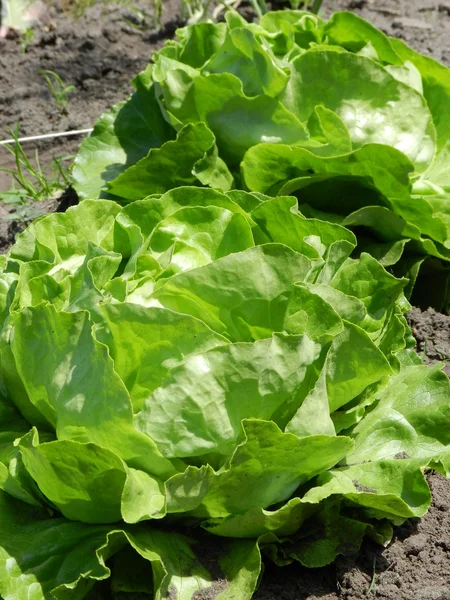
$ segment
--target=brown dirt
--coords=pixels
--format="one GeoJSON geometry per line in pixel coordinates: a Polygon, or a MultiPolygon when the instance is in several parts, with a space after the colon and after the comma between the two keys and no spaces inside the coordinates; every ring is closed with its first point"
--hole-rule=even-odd
{"type": "MultiPolygon", "coordinates": [[[[133,90],[130,79],[148,64],[153,50],[159,48],[181,22],[178,12],[179,0],[164,0],[163,25],[161,30],[152,29],[149,18],[139,25],[145,28],[139,30],[127,23],[136,21],[136,15],[129,8],[115,4],[89,7],[80,19],[54,7],[46,10],[35,29],[35,37],[24,53],[20,37],[0,40],[0,140],[10,139],[10,130],[19,125],[20,137],[90,128],[101,114],[112,105],[125,99],[133,90]],[[76,86],[69,98],[68,112],[62,112],[58,107],[40,70],[50,70],[61,76],[65,84],[76,86]]],[[[50,140],[23,143],[23,146],[30,160],[38,150],[41,165],[49,164],[53,156],[70,158],[76,154],[81,137],[63,137],[50,140]]],[[[0,252],[5,252],[27,223],[11,220],[10,214],[14,207],[0,202],[0,252]]],[[[30,219],[54,209],[58,203],[52,201],[44,203],[35,203],[27,213],[30,219]]],[[[14,158],[6,148],[0,145],[0,168],[14,168],[14,158]]],[[[10,189],[13,177],[0,170],[0,193],[10,189]]],[[[149,3],[142,0],[142,6],[148,10],[149,3]]]]}
{"type": "Polygon", "coordinates": [[[445,362],[444,370],[450,377],[450,316],[436,312],[432,307],[423,312],[418,308],[413,307],[408,316],[408,320],[417,344],[417,350],[424,359],[425,364],[433,364],[439,362],[445,362]]]}
{"type": "MultiPolygon", "coordinates": [[[[19,122],[21,134],[26,135],[90,127],[99,115],[112,104],[121,100],[131,92],[129,79],[147,64],[152,51],[171,35],[179,21],[176,0],[165,0],[164,30],[159,33],[150,29],[139,31],[129,26],[124,19],[133,17],[127,9],[113,5],[105,9],[103,15],[99,8],[90,9],[82,19],[75,23],[60,11],[50,10],[25,54],[21,50],[19,40],[0,40],[0,140],[9,137],[9,129],[19,122]],[[74,84],[77,88],[70,98],[68,114],[60,114],[39,72],[40,67],[60,73],[65,82],[74,84]]],[[[294,565],[282,568],[267,565],[262,584],[254,598],[260,600],[360,600],[378,598],[389,600],[450,600],[450,483],[438,474],[430,473],[428,478],[433,494],[433,504],[428,514],[421,520],[412,520],[396,529],[393,542],[385,550],[367,541],[355,557],[340,557],[332,566],[313,570],[294,565]],[[375,572],[372,591],[368,592],[375,572]]],[[[450,0],[324,0],[324,13],[326,17],[336,10],[351,10],[369,20],[388,34],[402,38],[413,47],[450,65],[450,0]]],[[[424,312],[414,308],[409,318],[420,351],[430,363],[450,358],[450,318],[430,309],[424,312]]],[[[74,153],[80,140],[62,138],[57,141],[26,145],[31,153],[37,146],[44,162],[53,154],[62,155],[74,153]]],[[[0,205],[0,250],[4,251],[15,235],[17,226],[1,219],[7,209],[0,205]]],[[[10,155],[0,145],[0,167],[10,165],[10,155]]],[[[7,189],[11,181],[0,174],[0,191],[7,189]]],[[[64,210],[73,198],[64,199],[57,210],[64,210]]],[[[54,205],[43,208],[54,210],[54,205]]]]}
{"type": "MultiPolygon", "coordinates": [[[[164,0],[163,27],[160,31],[148,27],[141,31],[127,23],[137,19],[132,11],[115,3],[88,8],[83,16],[77,19],[54,7],[47,9],[35,31],[35,38],[23,53],[20,39],[0,39],[0,140],[10,139],[10,129],[18,125],[22,136],[30,136],[92,127],[100,114],[113,104],[123,100],[132,92],[130,79],[148,64],[153,50],[161,46],[166,38],[172,36],[176,27],[181,24],[177,11],[179,4],[178,0],[164,0]],[[65,83],[75,85],[75,90],[70,96],[67,115],[59,109],[41,73],[41,69],[51,70],[60,75],[65,83]]],[[[62,138],[54,140],[26,143],[25,149],[31,157],[36,147],[39,151],[42,165],[49,161],[53,154],[60,156],[75,154],[81,138],[62,138]]],[[[11,167],[13,163],[10,153],[0,145],[0,167],[11,167]]],[[[0,172],[0,192],[8,189],[11,181],[10,176],[0,172]]],[[[149,3],[142,0],[142,6],[148,9],[149,3]]]]}

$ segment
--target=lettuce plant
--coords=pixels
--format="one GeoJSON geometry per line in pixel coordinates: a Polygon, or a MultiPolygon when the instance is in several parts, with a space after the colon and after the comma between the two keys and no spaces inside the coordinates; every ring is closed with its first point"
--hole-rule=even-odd
{"type": "Polygon", "coordinates": [[[1,265],[0,288],[1,331],[0,344],[0,595],[6,599],[147,598],[178,600],[252,598],[261,570],[261,552],[280,565],[296,561],[310,567],[325,565],[341,553],[355,552],[366,534],[382,544],[390,540],[393,525],[424,514],[432,500],[422,469],[428,465],[450,474],[449,383],[439,366],[425,367],[414,352],[406,320],[405,278],[396,278],[366,252],[356,259],[349,257],[357,242],[352,232],[338,224],[302,216],[293,197],[234,191],[223,193],[204,187],[182,187],[122,206],[110,200],[88,200],[62,214],[40,217],[21,234],[1,265]]]}
{"type": "Polygon", "coordinates": [[[358,252],[369,252],[398,275],[406,275],[410,278],[409,295],[420,268],[423,278],[432,276],[433,286],[425,286],[426,302],[440,309],[448,307],[449,231],[450,149],[450,70],[431,59],[416,53],[399,40],[390,38],[357,16],[344,12],[334,14],[328,22],[306,12],[285,10],[265,14],[258,24],[248,23],[236,13],[228,12],[225,23],[203,23],[178,30],[178,41],[169,41],[153,58],[153,63],[135,79],[136,94],[101,117],[92,136],[83,143],[73,173],[80,198],[110,197],[124,204],[181,185],[207,186],[224,191],[239,188],[271,195],[296,195],[303,215],[320,217],[353,228],[358,237],[358,252]]]}

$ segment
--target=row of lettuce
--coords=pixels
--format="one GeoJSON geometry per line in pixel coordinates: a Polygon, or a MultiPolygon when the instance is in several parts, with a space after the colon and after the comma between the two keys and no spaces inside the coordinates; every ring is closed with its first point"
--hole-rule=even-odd
{"type": "Polygon", "coordinates": [[[423,471],[428,466],[450,477],[450,384],[440,365],[426,367],[414,351],[414,341],[404,316],[419,267],[439,265],[444,290],[447,232],[447,124],[445,118],[447,70],[347,13],[336,13],[328,23],[298,10],[266,14],[257,26],[230,12],[224,24],[201,24],[184,29],[154,57],[154,64],[135,79],[137,91],[131,99],[103,115],[77,157],[73,178],[82,202],[66,212],[37,219],[20,236],[0,266],[0,595],[7,600],[146,598],[178,600],[252,598],[262,573],[262,555],[281,566],[296,561],[308,567],[323,566],[358,549],[365,535],[386,545],[396,524],[425,514],[432,499],[423,471]]]}

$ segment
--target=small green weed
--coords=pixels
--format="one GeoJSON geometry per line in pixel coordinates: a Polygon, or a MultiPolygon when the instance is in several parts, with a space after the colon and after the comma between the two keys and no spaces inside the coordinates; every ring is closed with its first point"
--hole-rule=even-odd
{"type": "Polygon", "coordinates": [[[291,9],[301,9],[299,8],[305,9],[317,15],[322,5],[322,0],[290,0],[285,3],[289,4],[291,9]]]}
{"type": "Polygon", "coordinates": [[[25,53],[27,52],[29,44],[33,41],[35,37],[35,33],[33,29],[31,28],[27,28],[23,33],[21,40],[21,44],[20,42],[22,52],[25,53]]]}
{"type": "Polygon", "coordinates": [[[75,85],[67,85],[58,74],[50,70],[42,69],[38,72],[43,75],[59,109],[62,113],[66,113],[68,108],[70,94],[75,90],[75,85]]]}
{"type": "Polygon", "coordinates": [[[27,220],[35,216],[38,209],[35,204],[42,201],[53,199],[70,185],[70,175],[66,162],[72,158],[68,156],[60,157],[52,157],[52,161],[47,168],[48,174],[44,172],[39,159],[38,150],[35,151],[34,164],[29,159],[18,140],[18,131],[11,131],[11,136],[15,140],[12,146],[3,146],[14,156],[15,168],[0,168],[0,171],[10,174],[14,182],[10,190],[0,193],[0,200],[14,207],[10,217],[16,220],[27,220]]]}
{"type": "Polygon", "coordinates": [[[250,0],[250,2],[257,16],[261,19],[262,15],[268,12],[267,5],[265,1],[266,0],[250,0]]]}
{"type": "Polygon", "coordinates": [[[368,589],[362,600],[367,600],[374,588],[376,580],[376,556],[374,556],[373,565],[373,569],[372,578],[368,589]]]}
{"type": "Polygon", "coordinates": [[[122,21],[129,26],[134,29],[140,31],[144,31],[151,27],[159,27],[161,20],[161,13],[154,14],[142,9],[127,3],[127,7],[130,12],[130,17],[122,17],[122,21]]]}

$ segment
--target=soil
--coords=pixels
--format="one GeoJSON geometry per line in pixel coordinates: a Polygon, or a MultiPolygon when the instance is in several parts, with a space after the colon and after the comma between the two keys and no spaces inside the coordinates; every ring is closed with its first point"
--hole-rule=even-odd
{"type": "MultiPolygon", "coordinates": [[[[40,22],[35,29],[35,37],[23,51],[21,38],[0,39],[0,141],[11,138],[10,131],[18,125],[20,137],[91,128],[99,116],[112,105],[125,99],[133,90],[130,81],[133,76],[147,66],[153,50],[160,47],[182,22],[178,14],[179,0],[164,0],[162,29],[151,28],[149,19],[143,21],[130,8],[114,3],[106,4],[99,1],[94,7],[88,8],[82,17],[78,18],[54,6],[44,11],[40,22]],[[69,95],[68,111],[60,110],[42,74],[41,69],[50,70],[58,74],[66,85],[75,85],[75,90],[69,95]]],[[[38,148],[41,164],[49,163],[52,155],[63,156],[76,154],[81,137],[63,137],[57,139],[26,143],[25,149],[30,157],[38,148]]],[[[5,147],[0,146],[0,167],[12,167],[15,162],[5,147]]],[[[0,172],[0,192],[9,189],[11,181],[10,175],[0,172]]],[[[141,4],[148,9],[150,3],[143,0],[141,4]]]]}
{"type": "MultiPolygon", "coordinates": [[[[139,20],[131,10],[116,4],[90,8],[80,20],[74,23],[65,12],[53,8],[47,11],[36,31],[35,38],[23,53],[19,39],[0,40],[0,139],[10,138],[9,129],[19,123],[21,135],[32,135],[92,127],[99,115],[114,103],[123,100],[131,91],[130,78],[147,64],[153,50],[159,47],[181,22],[178,12],[179,0],[164,0],[163,28],[159,32],[139,21],[140,29],[129,25],[139,20]],[[67,84],[74,84],[67,113],[60,112],[39,71],[43,68],[57,72],[67,84]]],[[[392,543],[385,549],[366,541],[357,555],[339,558],[329,567],[312,570],[293,565],[281,569],[267,563],[262,583],[254,597],[258,600],[361,600],[382,597],[387,600],[450,600],[450,481],[435,473],[429,473],[428,478],[433,496],[433,503],[428,514],[421,520],[411,520],[396,529],[392,543]]],[[[369,20],[388,34],[399,37],[418,50],[450,65],[450,0],[324,0],[323,13],[327,17],[336,10],[351,10],[369,20]]],[[[423,311],[415,307],[408,316],[417,343],[417,349],[428,362],[450,360],[450,318],[431,309],[423,311]]],[[[31,154],[37,147],[43,164],[54,154],[61,156],[75,153],[80,138],[61,138],[57,140],[28,144],[25,149],[31,154]]],[[[22,225],[3,219],[9,208],[0,204],[0,251],[5,251],[22,225]]],[[[69,193],[61,200],[55,200],[42,207],[44,211],[64,210],[77,199],[69,193]]],[[[10,155],[0,145],[0,167],[11,166],[10,155]]],[[[9,189],[10,179],[0,172],[0,192],[9,189]]]]}
{"type": "Polygon", "coordinates": [[[418,353],[423,357],[426,364],[433,364],[439,362],[445,363],[444,370],[450,377],[450,317],[437,312],[432,308],[422,311],[418,308],[414,307],[408,315],[408,320],[416,341],[418,353]]]}

